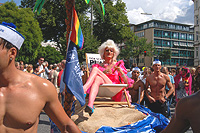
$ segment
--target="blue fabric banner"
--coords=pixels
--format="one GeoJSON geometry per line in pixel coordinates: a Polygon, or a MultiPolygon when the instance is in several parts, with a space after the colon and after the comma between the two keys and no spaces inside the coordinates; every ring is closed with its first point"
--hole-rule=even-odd
{"type": "Polygon", "coordinates": [[[162,131],[169,123],[169,121],[166,117],[159,113],[153,113],[150,109],[146,108],[143,106],[134,103],[133,105],[135,105],[135,109],[136,109],[141,112],[147,115],[146,119],[145,117],[144,119],[132,124],[120,127],[115,127],[103,126],[99,128],[96,132],[97,133],[107,133],[107,132],[111,133],[115,132],[116,133],[158,133],[162,131]]]}
{"type": "Polygon", "coordinates": [[[78,57],[77,50],[73,42],[71,40],[68,47],[68,50],[67,55],[65,68],[64,73],[64,77],[63,81],[64,81],[67,87],[65,88],[69,89],[67,91],[72,93],[77,99],[80,103],[82,107],[83,106],[85,105],[85,99],[84,95],[83,86],[82,80],[80,67],[78,57]]]}

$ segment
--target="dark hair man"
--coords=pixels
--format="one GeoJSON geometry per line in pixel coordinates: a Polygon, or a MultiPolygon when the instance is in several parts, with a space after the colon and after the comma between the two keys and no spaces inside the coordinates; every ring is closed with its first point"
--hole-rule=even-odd
{"type": "Polygon", "coordinates": [[[22,45],[24,41],[24,37],[20,33],[15,30],[16,26],[14,24],[2,23],[0,26],[0,78],[0,124],[0,131],[9,133],[18,132],[22,132],[26,133],[27,132],[36,133],[39,121],[39,114],[43,108],[46,113],[55,123],[59,128],[63,132],[81,132],[71,119],[67,116],[60,103],[58,99],[55,87],[47,80],[39,77],[33,74],[31,74],[18,70],[15,66],[15,59],[18,51],[22,45]]]}

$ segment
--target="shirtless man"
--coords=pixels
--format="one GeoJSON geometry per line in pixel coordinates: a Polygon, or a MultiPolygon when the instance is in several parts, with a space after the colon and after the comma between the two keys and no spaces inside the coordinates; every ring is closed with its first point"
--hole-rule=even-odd
{"type": "Polygon", "coordinates": [[[31,74],[18,70],[15,66],[15,60],[17,53],[24,41],[24,37],[20,33],[15,31],[14,27],[10,28],[11,24],[3,23],[0,26],[0,133],[36,133],[37,131],[39,120],[39,116],[42,108],[51,119],[59,128],[63,132],[81,132],[71,119],[67,116],[60,103],[57,96],[56,90],[52,83],[45,79],[39,77],[33,74],[31,74]]]}
{"type": "Polygon", "coordinates": [[[170,80],[169,76],[168,76],[165,74],[160,72],[161,66],[161,62],[157,60],[153,62],[153,66],[151,67],[155,70],[154,71],[151,75],[147,77],[146,82],[146,87],[147,89],[145,93],[150,103],[149,104],[148,108],[152,111],[156,113],[160,113],[167,117],[167,106],[166,101],[169,96],[173,93],[173,88],[171,83],[170,80]],[[168,93],[166,95],[165,86],[166,85],[167,85],[169,89],[168,93]],[[149,87],[150,85],[150,89],[149,87]]]}
{"type": "Polygon", "coordinates": [[[132,87],[130,88],[129,89],[129,93],[131,96],[132,102],[140,104],[143,99],[144,95],[144,84],[139,78],[140,73],[140,69],[137,67],[136,67],[132,69],[132,79],[134,79],[134,83],[132,87]],[[139,95],[140,92],[140,97],[139,95]]]}
{"type": "Polygon", "coordinates": [[[194,133],[199,133],[200,129],[199,122],[200,124],[200,117],[199,113],[200,107],[200,91],[199,91],[194,94],[190,96],[182,98],[177,104],[174,117],[173,116],[169,124],[162,132],[163,133],[183,133],[188,130],[191,125],[191,127],[194,133]]]}

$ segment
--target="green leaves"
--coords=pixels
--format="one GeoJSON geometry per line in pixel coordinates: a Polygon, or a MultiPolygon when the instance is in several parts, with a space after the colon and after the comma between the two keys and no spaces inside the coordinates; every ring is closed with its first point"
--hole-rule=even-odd
{"type": "Polygon", "coordinates": [[[7,2],[0,6],[1,17],[0,18],[0,23],[3,21],[11,23],[13,23],[17,26],[16,30],[20,32],[25,38],[24,44],[22,46],[20,50],[18,55],[17,60],[22,60],[27,63],[35,62],[35,61],[37,58],[38,52],[41,47],[41,45],[40,44],[43,39],[43,36],[38,22],[34,17],[34,15],[30,8],[18,8],[14,2],[7,2]]]}

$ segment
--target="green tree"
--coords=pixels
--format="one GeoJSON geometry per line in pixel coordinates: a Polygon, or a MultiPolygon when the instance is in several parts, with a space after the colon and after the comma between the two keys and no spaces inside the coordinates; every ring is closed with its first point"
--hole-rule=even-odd
{"type": "Polygon", "coordinates": [[[24,44],[22,46],[19,52],[18,56],[16,60],[19,61],[21,60],[25,62],[26,63],[30,63],[35,62],[41,47],[41,44],[40,44],[43,39],[42,33],[40,28],[39,25],[38,21],[34,18],[34,14],[32,12],[30,8],[18,8],[14,2],[13,1],[11,2],[7,2],[0,6],[1,17],[0,18],[0,23],[4,21],[5,22],[13,23],[17,26],[16,30],[20,32],[25,38],[24,44]]]}
{"type": "MultiPolygon", "coordinates": [[[[147,50],[147,56],[151,56],[153,55],[152,52],[154,49],[152,47],[152,43],[147,43],[147,40],[144,38],[138,38],[137,36],[133,35],[133,37],[125,42],[125,46],[124,47],[121,51],[120,56],[120,58],[122,58],[129,61],[130,58],[133,57],[131,58],[136,58],[138,60],[140,55],[143,55],[145,50],[146,52],[147,50]]],[[[138,66],[138,61],[137,64],[138,66]]]]}
{"type": "MultiPolygon", "coordinates": [[[[44,41],[52,41],[57,42],[57,46],[61,51],[61,52],[65,57],[66,53],[66,42],[64,45],[63,41],[65,42],[63,39],[64,35],[66,31],[66,27],[65,20],[67,18],[66,14],[65,1],[67,0],[47,0],[43,7],[43,8],[40,14],[35,16],[37,19],[40,25],[43,35],[44,41]]],[[[76,5],[75,5],[77,13],[81,14],[82,13],[87,13],[89,6],[82,0],[76,0],[76,5]]],[[[25,8],[30,7],[32,10],[35,4],[36,0],[22,0],[21,3],[20,7],[25,8]]]]}
{"type": "Polygon", "coordinates": [[[171,50],[169,49],[165,49],[159,53],[159,60],[163,62],[164,66],[165,64],[164,63],[168,60],[172,59],[171,58],[171,50]]]}
{"type": "Polygon", "coordinates": [[[52,64],[62,62],[60,61],[64,59],[64,56],[62,55],[61,54],[57,49],[56,51],[56,48],[49,46],[45,46],[47,47],[42,47],[42,51],[44,52],[39,53],[39,56],[43,56],[45,59],[46,62],[47,60],[49,64],[52,64]]]}
{"type": "Polygon", "coordinates": [[[104,21],[103,21],[98,13],[99,12],[95,12],[94,17],[94,35],[97,36],[98,40],[99,40],[102,42],[106,41],[107,39],[111,39],[115,41],[117,43],[122,43],[123,41],[132,37],[132,34],[130,28],[127,26],[129,26],[129,22],[126,13],[126,6],[124,2],[121,1],[123,0],[116,0],[116,2],[114,5],[113,0],[105,0],[105,14],[104,21]]]}

